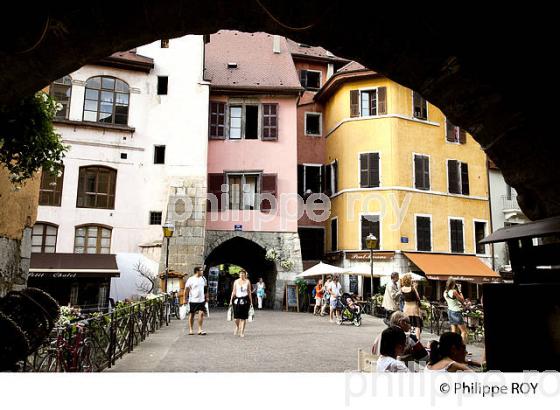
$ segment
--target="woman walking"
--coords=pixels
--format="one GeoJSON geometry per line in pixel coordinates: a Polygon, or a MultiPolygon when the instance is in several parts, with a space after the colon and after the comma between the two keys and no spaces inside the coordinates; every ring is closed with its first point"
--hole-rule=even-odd
{"type": "Polygon", "coordinates": [[[257,291],[258,309],[262,309],[263,301],[263,300],[265,296],[265,291],[266,287],[262,277],[258,280],[257,287],[257,291]]]}
{"type": "Polygon", "coordinates": [[[242,268],[239,273],[240,277],[234,282],[230,302],[233,306],[233,310],[236,327],[234,333],[235,336],[239,335],[240,337],[244,337],[245,325],[248,318],[250,308],[253,304],[251,291],[252,289],[251,284],[247,277],[247,272],[242,268]]]}
{"type": "Polygon", "coordinates": [[[325,312],[326,308],[330,305],[330,286],[332,282],[332,276],[328,275],[324,285],[323,287],[324,293],[324,300],[323,300],[321,309],[320,314],[321,316],[325,316],[325,312]]]}
{"type": "Polygon", "coordinates": [[[324,295],[324,291],[322,279],[319,279],[316,286],[315,287],[315,300],[314,315],[318,315],[321,311],[322,310],[321,308],[324,295]]]}
{"type": "Polygon", "coordinates": [[[423,321],[421,317],[420,309],[419,305],[420,301],[419,295],[415,286],[413,286],[412,278],[410,274],[405,274],[401,281],[402,285],[401,289],[401,293],[404,303],[403,313],[409,317],[411,326],[415,328],[415,334],[418,341],[419,341],[423,326],[423,321]]]}
{"type": "Polygon", "coordinates": [[[465,304],[465,299],[458,289],[455,281],[453,278],[449,278],[446,283],[446,288],[444,293],[444,297],[448,306],[448,312],[449,322],[451,326],[451,331],[456,332],[458,327],[460,331],[463,342],[466,346],[468,341],[468,335],[465,323],[464,322],[462,313],[463,311],[463,304],[465,304]]]}

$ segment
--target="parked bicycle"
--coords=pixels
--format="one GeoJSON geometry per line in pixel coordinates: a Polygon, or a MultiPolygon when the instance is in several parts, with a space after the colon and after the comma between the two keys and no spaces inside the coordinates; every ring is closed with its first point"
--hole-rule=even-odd
{"type": "Polygon", "coordinates": [[[57,334],[56,338],[52,341],[47,349],[48,353],[41,362],[38,368],[38,372],[91,372],[94,370],[91,356],[93,348],[93,344],[86,334],[86,329],[83,324],[79,323],[75,326],[69,325],[64,328],[59,328],[56,330],[57,334]]]}

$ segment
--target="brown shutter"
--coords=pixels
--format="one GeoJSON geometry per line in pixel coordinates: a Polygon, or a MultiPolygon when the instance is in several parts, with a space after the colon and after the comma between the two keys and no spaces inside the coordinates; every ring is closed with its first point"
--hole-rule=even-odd
{"type": "Polygon", "coordinates": [[[455,127],[447,118],[446,123],[446,140],[450,142],[455,142],[455,127]]]}
{"type": "Polygon", "coordinates": [[[459,183],[459,177],[458,162],[455,160],[448,160],[448,192],[457,194],[461,193],[459,183]]]}
{"type": "Polygon", "coordinates": [[[207,202],[207,211],[222,211],[221,194],[222,194],[221,187],[224,183],[224,173],[209,173],[208,176],[207,187],[208,185],[208,197],[210,198],[214,194],[218,201],[217,203],[218,209],[212,209],[210,200],[209,198],[207,202]]]}
{"type": "Polygon", "coordinates": [[[333,194],[332,189],[332,185],[331,180],[332,180],[331,176],[332,170],[332,166],[328,163],[325,167],[325,192],[324,190],[325,195],[330,196],[333,194]]]}
{"type": "Polygon", "coordinates": [[[332,165],[333,180],[334,182],[333,190],[333,194],[338,192],[338,163],[336,159],[332,165]]]}
{"type": "Polygon", "coordinates": [[[468,164],[466,163],[461,163],[461,193],[464,195],[469,195],[470,191],[469,190],[469,183],[468,168],[468,164]]]}
{"type": "Polygon", "coordinates": [[[360,154],[360,187],[363,188],[369,187],[369,173],[368,154],[360,154]]]}
{"type": "Polygon", "coordinates": [[[466,143],[466,131],[462,130],[464,129],[459,129],[459,143],[464,144],[466,143]]]}
{"type": "Polygon", "coordinates": [[[278,115],[279,113],[278,104],[263,104],[263,108],[262,129],[262,141],[278,141],[278,115]]]}
{"type": "MultiPolygon", "coordinates": [[[[277,174],[262,174],[261,179],[261,194],[270,194],[277,199],[277,174]]],[[[260,207],[261,211],[265,212],[269,211],[274,208],[276,204],[272,204],[269,200],[263,199],[265,200],[260,200],[260,207]]]]}
{"type": "Polygon", "coordinates": [[[307,71],[305,70],[300,70],[300,82],[302,87],[305,88],[307,87],[307,71]]]}
{"type": "Polygon", "coordinates": [[[379,166],[380,168],[379,159],[379,153],[370,153],[369,156],[369,187],[379,187],[380,183],[380,179],[379,166]]]}
{"type": "Polygon", "coordinates": [[[225,130],[226,126],[225,119],[225,103],[221,102],[211,101],[209,105],[209,139],[225,139],[225,130]]]}
{"type": "Polygon", "coordinates": [[[421,162],[422,157],[415,155],[414,158],[415,186],[416,189],[423,189],[423,188],[422,181],[423,183],[422,174],[423,174],[422,169],[422,160],[421,162]]]}
{"type": "Polygon", "coordinates": [[[424,189],[429,190],[430,188],[430,180],[429,176],[430,170],[429,161],[429,157],[423,157],[423,185],[424,189]]]}
{"type": "Polygon", "coordinates": [[[360,114],[359,109],[359,90],[351,90],[350,93],[350,117],[359,117],[360,114]]]}
{"type": "Polygon", "coordinates": [[[304,189],[304,176],[305,166],[300,164],[298,164],[298,193],[302,198],[305,194],[304,189]]]}
{"type": "Polygon", "coordinates": [[[387,113],[387,91],[386,87],[379,87],[377,92],[378,96],[378,115],[386,115],[387,113]]]}

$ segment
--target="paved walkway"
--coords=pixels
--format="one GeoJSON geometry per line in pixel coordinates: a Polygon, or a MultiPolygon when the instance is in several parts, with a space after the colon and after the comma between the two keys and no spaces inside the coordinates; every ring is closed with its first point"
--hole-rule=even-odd
{"type": "MultiPolygon", "coordinates": [[[[205,319],[206,336],[187,335],[187,321],[173,320],[170,325],[151,335],[132,352],[116,362],[114,367],[105,371],[114,372],[340,372],[357,369],[357,353],[360,348],[369,352],[374,339],[385,327],[381,319],[364,315],[361,328],[349,324],[337,325],[328,321],[328,317],[320,318],[307,313],[291,313],[275,311],[257,311],[255,321],[247,324],[245,339],[233,336],[233,322],[227,322],[225,310],[211,311],[211,317],[205,319]]],[[[469,345],[474,360],[481,357],[481,348],[469,345]]],[[[421,338],[425,345],[438,337],[425,332],[421,338]]]]}

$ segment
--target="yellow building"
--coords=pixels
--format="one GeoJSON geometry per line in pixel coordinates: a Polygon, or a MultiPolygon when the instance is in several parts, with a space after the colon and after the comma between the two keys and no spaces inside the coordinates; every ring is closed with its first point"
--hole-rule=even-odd
{"type": "MultiPolygon", "coordinates": [[[[486,154],[472,137],[449,122],[440,110],[423,99],[419,94],[353,62],[334,74],[315,97],[324,105],[324,128],[326,137],[327,191],[331,198],[331,214],[326,227],[326,250],[331,262],[365,274],[369,272],[369,254],[365,239],[370,232],[379,240],[374,255],[374,276],[383,276],[395,271],[402,273],[412,271],[441,282],[451,276],[473,283],[494,280],[497,275],[483,263],[490,264],[490,248],[476,243],[489,233],[490,221],[486,154]]],[[[368,295],[370,287],[368,276],[358,276],[345,285],[352,291],[368,295]]],[[[423,289],[429,297],[442,297],[436,282],[428,281],[423,289]]]]}

